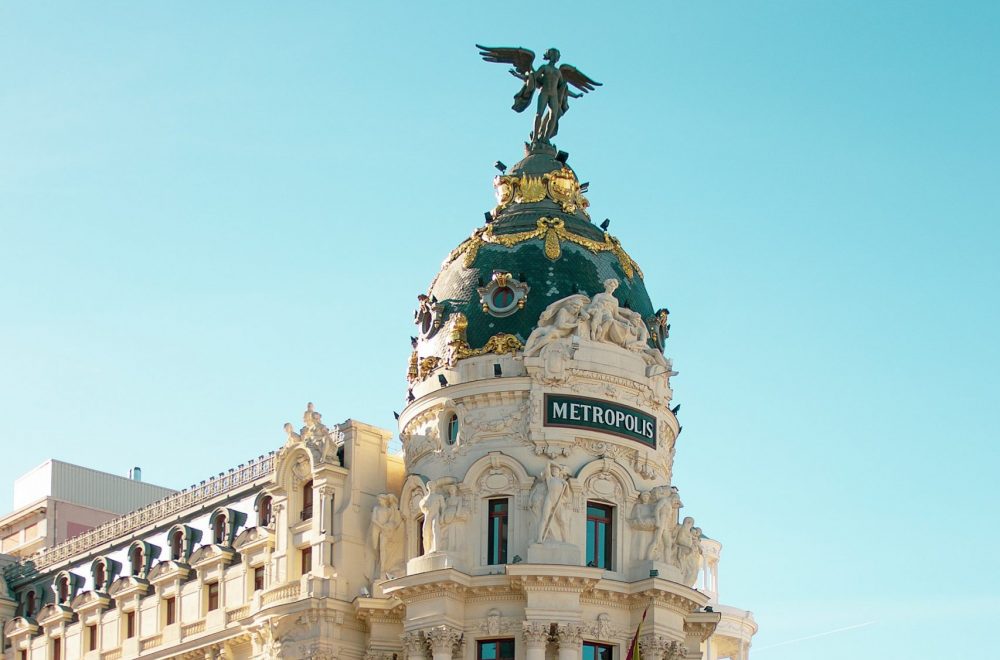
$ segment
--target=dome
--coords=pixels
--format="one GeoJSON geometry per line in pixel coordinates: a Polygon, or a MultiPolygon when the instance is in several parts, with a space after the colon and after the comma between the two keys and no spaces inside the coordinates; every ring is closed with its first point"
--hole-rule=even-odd
{"type": "Polygon", "coordinates": [[[526,157],[494,181],[498,205],[492,212],[492,219],[450,252],[426,293],[419,296],[415,319],[417,329],[409,372],[410,382],[424,378],[437,367],[469,356],[490,353],[512,353],[523,347],[543,311],[551,304],[578,292],[590,296],[605,290],[606,280],[618,280],[615,295],[620,305],[640,314],[650,328],[650,345],[662,349],[662,341],[653,322],[657,315],[645,287],[640,268],[623,249],[618,240],[591,222],[587,213],[586,184],[581,185],[574,171],[565,164],[565,156],[546,144],[526,148],[526,157]]]}

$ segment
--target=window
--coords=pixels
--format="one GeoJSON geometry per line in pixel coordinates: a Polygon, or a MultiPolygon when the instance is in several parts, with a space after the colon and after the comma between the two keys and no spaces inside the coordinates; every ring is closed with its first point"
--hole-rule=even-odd
{"type": "Polygon", "coordinates": [[[458,439],[460,427],[458,416],[456,414],[452,413],[448,420],[447,431],[448,444],[455,444],[458,439]]]}
{"type": "Polygon", "coordinates": [[[253,578],[253,591],[262,591],[264,587],[264,566],[254,567],[253,578]]]}
{"type": "Polygon", "coordinates": [[[217,545],[224,545],[226,541],[226,517],[224,513],[219,513],[214,517],[212,526],[213,532],[213,542],[217,545]]]}
{"type": "Polygon", "coordinates": [[[271,523],[272,509],[272,499],[270,496],[266,496],[261,498],[258,509],[258,526],[265,527],[269,526],[271,523]]]}
{"type": "Polygon", "coordinates": [[[509,501],[506,497],[501,499],[489,499],[488,504],[488,534],[487,565],[507,564],[508,515],[509,501]]]}
{"type": "Polygon", "coordinates": [[[101,590],[105,588],[106,576],[106,569],[103,560],[101,560],[95,565],[94,572],[94,576],[95,590],[101,590]]]}
{"type": "Polygon", "coordinates": [[[477,642],[477,660],[514,660],[515,639],[510,639],[483,640],[477,642]]]}
{"type": "Polygon", "coordinates": [[[67,577],[60,577],[58,584],[58,599],[60,604],[65,604],[69,599],[69,581],[67,577]]]}
{"type": "Polygon", "coordinates": [[[173,625],[176,621],[176,597],[169,597],[164,599],[165,621],[165,625],[173,625]]]}
{"type": "Polygon", "coordinates": [[[20,660],[28,660],[28,651],[26,650],[21,650],[19,656],[20,654],[20,660]]]}
{"type": "Polygon", "coordinates": [[[425,549],[423,541],[423,536],[422,532],[424,524],[424,515],[419,515],[415,521],[417,544],[418,542],[418,550],[417,555],[421,556],[425,554],[425,549]]]}
{"type": "Polygon", "coordinates": [[[174,561],[180,561],[183,559],[184,547],[184,531],[179,529],[173,532],[170,537],[170,545],[171,559],[174,561]]]}
{"type": "Polygon", "coordinates": [[[130,553],[131,571],[131,576],[142,576],[144,558],[143,548],[139,545],[135,545],[130,553]]]}
{"type": "Polygon", "coordinates": [[[24,614],[25,617],[31,617],[35,613],[36,601],[36,596],[33,589],[27,592],[25,601],[24,614]]]}
{"type": "Polygon", "coordinates": [[[613,507],[593,502],[587,502],[587,566],[602,568],[608,570],[612,570],[612,517],[613,507]]]}
{"type": "Polygon", "coordinates": [[[86,628],[87,647],[88,651],[95,651],[98,645],[98,641],[97,637],[98,633],[96,624],[90,624],[86,628]]]}
{"type": "Polygon", "coordinates": [[[307,547],[301,550],[301,573],[304,575],[308,573],[312,570],[312,547],[307,547]]]}
{"type": "Polygon", "coordinates": [[[591,642],[584,642],[582,649],[582,660],[613,660],[613,647],[610,645],[591,642]]]}
{"type": "Polygon", "coordinates": [[[308,520],[312,518],[313,512],[313,481],[309,480],[303,487],[302,492],[302,501],[301,520],[308,520]]]}
{"type": "Polygon", "coordinates": [[[207,610],[212,611],[218,609],[219,605],[219,583],[217,582],[206,583],[207,595],[207,610]]]}
{"type": "Polygon", "coordinates": [[[125,637],[130,639],[135,637],[135,619],[136,615],[135,611],[130,611],[125,614],[125,637]]]}
{"type": "Polygon", "coordinates": [[[52,641],[52,660],[61,660],[61,638],[53,638],[52,641]]]}

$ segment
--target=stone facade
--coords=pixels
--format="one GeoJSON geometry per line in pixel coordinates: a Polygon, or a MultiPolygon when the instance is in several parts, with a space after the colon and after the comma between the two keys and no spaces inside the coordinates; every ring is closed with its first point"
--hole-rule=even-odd
{"type": "Polygon", "coordinates": [[[703,535],[672,482],[675,447],[681,428],[671,405],[673,366],[664,353],[669,327],[667,309],[654,310],[637,267],[618,242],[579,213],[557,203],[562,185],[584,189],[556,150],[530,151],[511,171],[525,192],[449,255],[437,278],[418,298],[406,404],[398,419],[403,455],[388,453],[392,433],[351,420],[329,427],[310,403],[299,425],[285,424],[285,444],[273,452],[4,568],[9,597],[0,592],[0,610],[9,660],[116,660],[120,658],[290,658],[400,660],[624,660],[636,631],[645,660],[746,659],[756,626],[750,613],[718,604],[719,543],[703,535]]]}

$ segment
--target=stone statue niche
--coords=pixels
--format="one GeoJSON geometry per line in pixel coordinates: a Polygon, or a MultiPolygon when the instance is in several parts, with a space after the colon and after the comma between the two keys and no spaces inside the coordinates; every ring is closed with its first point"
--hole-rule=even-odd
{"type": "Polygon", "coordinates": [[[404,527],[396,496],[391,494],[380,494],[372,511],[371,520],[368,538],[368,550],[370,555],[369,574],[371,581],[375,581],[401,575],[404,571],[403,564],[404,527]]]}
{"type": "Polygon", "coordinates": [[[678,524],[679,511],[683,506],[675,486],[659,486],[641,493],[630,514],[628,522],[632,530],[633,551],[642,564],[636,566],[639,572],[655,569],[665,578],[680,582],[688,586],[694,586],[702,560],[701,529],[694,527],[694,518],[686,517],[678,524]]]}
{"type": "Polygon", "coordinates": [[[421,531],[424,554],[414,559],[418,563],[412,568],[408,568],[408,572],[419,572],[454,566],[460,558],[456,552],[460,542],[460,530],[471,515],[456,479],[452,477],[443,477],[428,482],[425,487],[425,493],[418,503],[419,510],[423,515],[423,523],[421,531]]]}
{"type": "Polygon", "coordinates": [[[529,546],[527,553],[529,563],[554,563],[576,565],[581,563],[580,547],[570,542],[572,532],[570,522],[573,504],[568,472],[565,467],[551,460],[536,478],[529,495],[530,508],[534,519],[535,543],[529,546]]]}

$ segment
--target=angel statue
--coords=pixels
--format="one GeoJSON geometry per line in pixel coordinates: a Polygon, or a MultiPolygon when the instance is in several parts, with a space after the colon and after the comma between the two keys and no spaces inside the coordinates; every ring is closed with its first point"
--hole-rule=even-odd
{"type": "Polygon", "coordinates": [[[535,70],[534,65],[535,55],[533,51],[520,47],[487,47],[476,44],[483,59],[488,62],[512,64],[510,73],[524,82],[522,89],[515,95],[513,109],[517,112],[523,112],[530,104],[535,91],[539,90],[533,131],[531,138],[533,143],[547,143],[557,134],[559,120],[569,110],[568,97],[579,98],[602,84],[593,80],[570,64],[556,65],[561,53],[555,48],[548,49],[542,57],[547,62],[535,70]],[[572,85],[582,93],[576,93],[570,90],[568,85],[572,85]]]}

